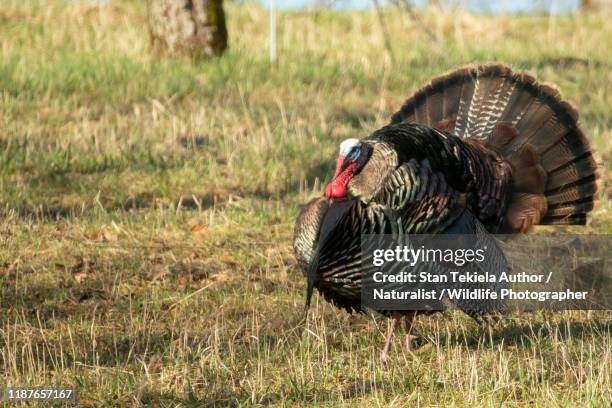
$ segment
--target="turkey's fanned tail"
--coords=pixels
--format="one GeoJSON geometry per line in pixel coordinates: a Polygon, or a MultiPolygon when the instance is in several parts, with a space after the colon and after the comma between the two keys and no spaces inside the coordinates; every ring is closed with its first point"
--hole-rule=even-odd
{"type": "Polygon", "coordinates": [[[414,122],[423,124],[453,133],[463,138],[473,138],[485,141],[507,158],[513,167],[513,193],[509,204],[504,232],[522,232],[537,224],[586,224],[586,216],[594,207],[598,185],[597,162],[586,137],[578,122],[578,113],[569,103],[561,99],[559,92],[549,85],[538,83],[533,76],[523,73],[515,73],[507,66],[496,64],[460,69],[434,79],[405,102],[400,111],[393,115],[391,123],[414,122]]]}

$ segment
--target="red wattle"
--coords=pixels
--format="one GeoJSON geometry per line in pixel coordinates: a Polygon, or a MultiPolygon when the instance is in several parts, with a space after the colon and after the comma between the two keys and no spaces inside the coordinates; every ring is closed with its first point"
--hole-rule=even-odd
{"type": "Polygon", "coordinates": [[[345,198],[347,195],[347,188],[348,184],[352,178],[356,167],[356,163],[351,163],[347,168],[338,175],[330,182],[326,188],[325,196],[328,198],[345,198]]]}
{"type": "Polygon", "coordinates": [[[335,181],[330,183],[329,183],[327,187],[326,188],[326,192],[325,194],[327,198],[342,198],[346,197],[347,193],[347,189],[345,185],[340,184],[335,181]]]}

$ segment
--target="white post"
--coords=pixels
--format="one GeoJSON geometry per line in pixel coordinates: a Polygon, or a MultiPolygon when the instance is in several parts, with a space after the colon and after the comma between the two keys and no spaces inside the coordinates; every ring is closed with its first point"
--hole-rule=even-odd
{"type": "Polygon", "coordinates": [[[270,27],[269,40],[270,62],[273,63],[276,61],[276,13],[275,0],[270,0],[270,27]]]}

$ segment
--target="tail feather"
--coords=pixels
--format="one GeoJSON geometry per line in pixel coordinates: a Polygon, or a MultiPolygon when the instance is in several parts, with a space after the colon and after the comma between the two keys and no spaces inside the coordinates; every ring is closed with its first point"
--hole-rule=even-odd
{"type": "Polygon", "coordinates": [[[586,225],[586,213],[580,213],[578,214],[565,215],[557,216],[547,216],[542,219],[539,224],[542,225],[586,225]]]}
{"type": "Polygon", "coordinates": [[[594,181],[588,183],[567,187],[555,193],[550,193],[546,195],[547,201],[549,205],[556,204],[567,203],[571,203],[594,195],[597,190],[597,183],[594,181]]]}
{"type": "MultiPolygon", "coordinates": [[[[470,83],[466,81],[466,82],[462,84],[461,93],[461,98],[459,102],[458,109],[455,120],[456,126],[454,133],[461,137],[465,137],[466,131],[468,125],[469,117],[470,101],[472,100],[474,93],[474,86],[470,83]]],[[[470,80],[472,79],[470,75],[470,80]]]]}
{"type": "Polygon", "coordinates": [[[542,163],[551,173],[569,164],[580,160],[586,157],[589,157],[595,167],[596,163],[589,146],[588,142],[584,136],[574,133],[562,139],[545,151],[542,155],[542,163]]]}
{"type": "Polygon", "coordinates": [[[432,126],[436,123],[436,119],[442,117],[443,113],[443,101],[442,94],[438,93],[431,97],[426,99],[425,106],[426,106],[428,126],[432,126]]]}
{"type": "Polygon", "coordinates": [[[427,104],[426,102],[428,98],[425,97],[425,95],[421,95],[421,97],[415,101],[416,105],[414,106],[416,107],[414,115],[416,122],[425,124],[429,126],[432,119],[431,118],[427,109],[427,104]]]}
{"type": "Polygon", "coordinates": [[[576,159],[575,161],[567,163],[548,173],[548,178],[547,187],[548,191],[553,191],[557,189],[561,189],[568,186],[568,180],[574,180],[578,182],[595,179],[597,174],[597,165],[590,154],[576,159]]]}
{"type": "Polygon", "coordinates": [[[515,217],[507,223],[522,230],[534,224],[585,224],[587,215],[593,208],[598,188],[597,163],[584,132],[578,124],[578,113],[572,105],[562,100],[559,91],[552,86],[538,83],[533,76],[523,73],[515,73],[507,66],[495,64],[463,68],[436,78],[413,95],[392,118],[392,123],[415,122],[445,130],[464,138],[476,138],[486,141],[508,159],[514,170],[514,194],[510,199],[507,217],[515,217]]]}
{"type": "Polygon", "coordinates": [[[456,112],[458,112],[461,98],[462,94],[463,85],[460,81],[455,81],[455,83],[450,83],[446,85],[440,80],[439,87],[441,90],[446,86],[444,93],[445,97],[441,97],[443,107],[441,116],[435,119],[436,123],[440,122],[445,119],[450,118],[455,119],[456,112]]]}
{"type": "Polygon", "coordinates": [[[595,203],[592,201],[587,201],[585,202],[565,203],[558,205],[550,205],[546,214],[546,217],[550,217],[567,216],[574,214],[585,214],[593,210],[595,203]]]}
{"type": "Polygon", "coordinates": [[[481,137],[485,135],[490,135],[497,124],[499,123],[510,98],[514,90],[514,85],[509,81],[502,81],[496,91],[493,102],[492,110],[487,119],[483,119],[484,127],[481,137]]]}
{"type": "Polygon", "coordinates": [[[500,151],[505,151],[506,147],[516,138],[519,136],[519,135],[515,128],[513,128],[511,124],[504,122],[499,122],[493,129],[490,137],[489,138],[489,144],[495,148],[500,151]]]}

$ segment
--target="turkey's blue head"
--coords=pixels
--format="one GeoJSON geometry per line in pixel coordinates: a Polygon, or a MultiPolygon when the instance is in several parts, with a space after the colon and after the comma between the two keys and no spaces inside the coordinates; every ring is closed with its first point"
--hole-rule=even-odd
{"type": "Polygon", "coordinates": [[[330,183],[326,186],[325,196],[328,198],[346,198],[348,191],[348,185],[354,175],[360,171],[367,161],[371,152],[371,146],[366,143],[362,143],[359,139],[351,138],[343,141],[340,146],[340,150],[336,165],[336,169],[334,177],[330,183]]]}

